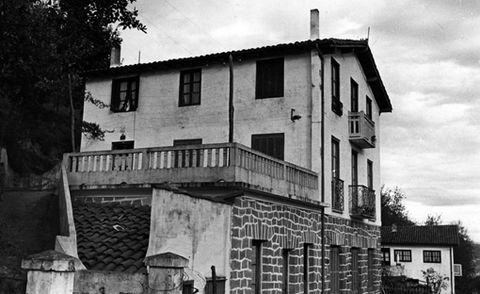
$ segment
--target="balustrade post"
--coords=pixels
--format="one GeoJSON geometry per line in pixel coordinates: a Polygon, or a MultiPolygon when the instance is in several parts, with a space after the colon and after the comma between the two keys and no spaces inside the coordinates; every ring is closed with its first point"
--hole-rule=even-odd
{"type": "Polygon", "coordinates": [[[149,165],[150,161],[149,154],[152,154],[147,151],[149,150],[143,150],[141,154],[142,154],[142,159],[141,170],[146,170],[150,168],[149,165]]]}

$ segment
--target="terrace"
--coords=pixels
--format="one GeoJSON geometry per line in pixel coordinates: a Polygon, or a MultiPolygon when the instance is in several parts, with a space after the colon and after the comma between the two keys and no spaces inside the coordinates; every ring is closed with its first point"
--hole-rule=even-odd
{"type": "Polygon", "coordinates": [[[125,150],[115,150],[73,153],[65,154],[64,161],[70,187],[76,189],[87,187],[100,188],[112,185],[142,185],[166,183],[184,185],[198,184],[217,185],[236,185],[281,196],[302,200],[319,201],[318,182],[318,176],[315,172],[269,156],[237,143],[213,144],[149,148],[125,150]]]}

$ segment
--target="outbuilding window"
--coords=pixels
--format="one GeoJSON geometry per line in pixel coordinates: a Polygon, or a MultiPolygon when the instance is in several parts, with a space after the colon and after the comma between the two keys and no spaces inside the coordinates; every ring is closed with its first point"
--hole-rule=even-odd
{"type": "Polygon", "coordinates": [[[424,263],[441,263],[441,251],[437,250],[424,250],[423,253],[423,259],[424,263]]]}

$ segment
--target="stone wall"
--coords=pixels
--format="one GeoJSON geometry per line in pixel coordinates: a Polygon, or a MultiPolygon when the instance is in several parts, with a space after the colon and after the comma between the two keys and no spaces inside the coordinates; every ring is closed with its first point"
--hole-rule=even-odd
{"type": "MultiPolygon", "coordinates": [[[[309,293],[321,293],[321,212],[309,210],[283,204],[278,204],[257,200],[247,197],[239,197],[234,204],[232,214],[232,239],[230,289],[232,294],[247,293],[252,293],[252,259],[254,254],[252,248],[252,240],[262,241],[262,293],[283,293],[283,266],[282,249],[289,249],[289,293],[303,293],[304,267],[304,243],[309,244],[309,293]]],[[[330,286],[330,245],[338,246],[340,250],[340,293],[351,293],[352,282],[351,248],[359,248],[359,274],[361,282],[361,293],[379,293],[380,287],[381,264],[380,245],[380,232],[379,227],[362,222],[329,216],[325,216],[325,258],[325,293],[331,293],[330,286]],[[374,279],[372,291],[368,291],[368,249],[374,249],[374,279]]]]}
{"type": "Polygon", "coordinates": [[[262,240],[262,293],[282,293],[283,282],[283,266],[282,249],[290,249],[289,256],[289,293],[303,293],[303,270],[304,243],[310,244],[309,249],[309,285],[310,293],[321,293],[321,212],[308,210],[281,204],[275,204],[244,197],[235,199],[232,215],[232,241],[231,260],[230,293],[252,293],[252,273],[251,264],[253,255],[252,246],[252,240],[262,240]]]}
{"type": "MultiPolygon", "coordinates": [[[[351,248],[359,248],[359,268],[362,293],[379,293],[381,280],[381,262],[380,239],[380,227],[363,223],[364,222],[340,218],[332,216],[326,216],[327,221],[325,225],[326,247],[325,258],[326,256],[326,272],[330,273],[330,246],[338,246],[340,251],[340,271],[339,275],[340,283],[340,293],[350,293],[352,285],[351,264],[351,248]],[[374,249],[374,274],[373,291],[368,291],[368,249],[374,249]]],[[[326,293],[331,293],[330,288],[330,277],[327,273],[326,281],[326,293]]]]}

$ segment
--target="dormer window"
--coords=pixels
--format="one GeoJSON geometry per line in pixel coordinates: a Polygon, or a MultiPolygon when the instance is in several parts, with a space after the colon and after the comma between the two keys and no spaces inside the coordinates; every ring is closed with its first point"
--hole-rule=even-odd
{"type": "Polygon", "coordinates": [[[112,87],[111,110],[114,112],[123,112],[136,111],[138,104],[138,99],[139,77],[137,76],[128,78],[116,79],[112,81],[112,87]]]}

